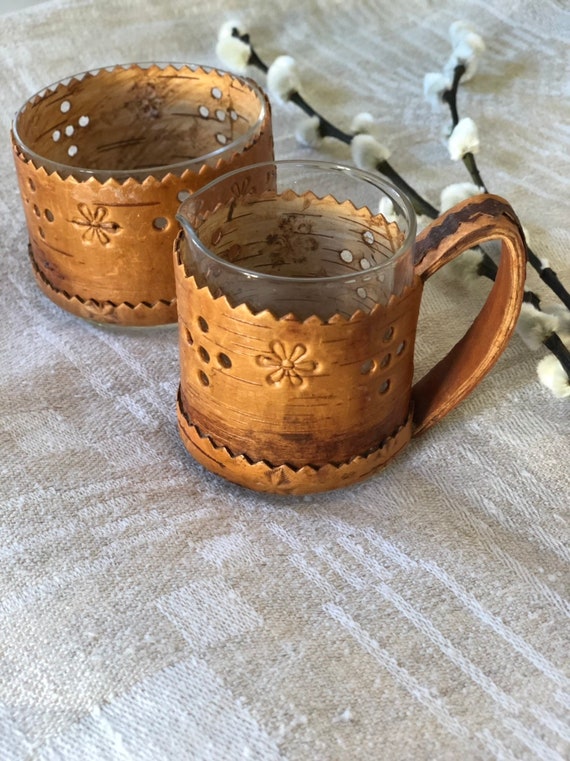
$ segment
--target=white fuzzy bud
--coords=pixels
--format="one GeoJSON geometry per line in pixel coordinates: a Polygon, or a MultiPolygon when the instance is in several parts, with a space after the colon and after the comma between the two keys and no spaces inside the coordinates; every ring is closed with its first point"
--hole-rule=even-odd
{"type": "Polygon", "coordinates": [[[570,310],[561,304],[549,304],[551,305],[541,306],[542,311],[547,314],[553,315],[557,318],[558,322],[557,332],[570,334],[570,310]]]}
{"type": "Polygon", "coordinates": [[[396,211],[393,203],[391,199],[384,195],[379,202],[379,213],[384,217],[387,222],[393,222],[398,221],[398,215],[396,211]]]}
{"type": "Polygon", "coordinates": [[[449,76],[445,74],[437,72],[426,73],[423,82],[423,91],[425,99],[431,106],[434,111],[438,110],[442,102],[442,96],[451,86],[451,80],[449,76]]]}
{"type": "Polygon", "coordinates": [[[453,160],[461,160],[466,153],[477,153],[480,145],[477,127],[474,121],[469,117],[463,117],[457,124],[452,131],[448,139],[448,148],[450,156],[453,160]]]}
{"type": "Polygon", "coordinates": [[[356,114],[352,120],[349,130],[352,135],[365,134],[371,135],[378,140],[381,140],[383,131],[382,125],[375,119],[373,115],[367,112],[361,112],[363,113],[356,114]]]}
{"type": "Polygon", "coordinates": [[[293,94],[300,91],[300,80],[298,74],[296,60],[292,57],[287,55],[283,55],[276,58],[270,67],[267,73],[267,86],[269,91],[279,102],[288,102],[293,94]]]}
{"type": "Polygon", "coordinates": [[[353,134],[370,134],[374,129],[375,119],[369,112],[363,112],[354,116],[350,126],[350,132],[353,134]]]}
{"type": "Polygon", "coordinates": [[[249,45],[238,38],[230,35],[219,39],[216,45],[216,54],[224,64],[231,70],[237,73],[245,74],[251,54],[251,49],[249,45]]]}
{"type": "Polygon", "coordinates": [[[570,397],[570,380],[558,359],[553,355],[547,355],[537,364],[537,373],[541,384],[550,390],[555,397],[560,398],[570,397]]]}
{"type": "Polygon", "coordinates": [[[380,139],[382,134],[382,127],[369,112],[363,112],[356,115],[352,121],[349,130],[351,134],[367,134],[371,135],[377,139],[380,139]]]}
{"type": "Polygon", "coordinates": [[[485,44],[483,39],[478,33],[475,27],[465,20],[459,20],[452,23],[449,28],[449,36],[452,47],[454,48],[466,41],[470,42],[474,48],[480,52],[485,51],[485,44]]]}
{"type": "Polygon", "coordinates": [[[358,168],[369,171],[376,171],[378,166],[389,158],[390,154],[389,150],[372,136],[365,134],[360,134],[354,136],[351,142],[352,159],[358,168]]]}
{"type": "Polygon", "coordinates": [[[476,72],[479,60],[486,47],[483,39],[468,22],[462,21],[452,23],[449,29],[449,34],[453,49],[452,53],[444,68],[445,72],[452,76],[455,68],[461,64],[465,66],[465,72],[462,77],[463,82],[471,79],[476,72]]]}
{"type": "Polygon", "coordinates": [[[545,339],[558,329],[558,318],[554,315],[545,313],[539,310],[529,302],[523,302],[519,318],[517,324],[517,332],[528,347],[533,351],[539,349],[545,339]]]}
{"type": "Polygon", "coordinates": [[[450,24],[448,31],[452,47],[456,47],[467,35],[476,31],[474,26],[466,20],[460,19],[450,24]]]}
{"type": "Polygon", "coordinates": [[[484,257],[483,252],[477,249],[468,249],[461,254],[449,263],[448,268],[453,272],[454,276],[464,284],[469,286],[481,277],[479,269],[484,257]]]}
{"type": "Polygon", "coordinates": [[[484,192],[481,188],[470,182],[464,182],[447,185],[442,191],[440,198],[440,211],[443,213],[457,204],[473,196],[484,192]]]}
{"type": "Polygon", "coordinates": [[[318,146],[323,139],[319,129],[320,124],[320,120],[318,116],[313,116],[302,121],[297,127],[295,134],[297,142],[302,145],[313,148],[318,146]]]}

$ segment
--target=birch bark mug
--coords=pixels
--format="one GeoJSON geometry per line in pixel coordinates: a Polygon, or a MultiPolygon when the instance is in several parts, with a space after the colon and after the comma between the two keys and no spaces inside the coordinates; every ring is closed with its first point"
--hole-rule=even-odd
{"type": "Polygon", "coordinates": [[[522,302],[526,262],[525,244],[517,217],[506,200],[487,194],[471,198],[439,217],[416,238],[415,214],[409,200],[392,185],[365,171],[319,161],[278,161],[259,164],[226,174],[192,195],[181,206],[177,216],[183,228],[174,245],[180,347],[179,432],[188,451],[207,468],[233,482],[260,491],[301,494],[348,486],[378,471],[416,435],[433,425],[464,399],[496,362],[513,332],[522,302]],[[423,284],[433,273],[467,249],[492,239],[501,240],[502,250],[496,279],[484,306],[465,335],[427,375],[413,385],[414,345],[423,284]]]}

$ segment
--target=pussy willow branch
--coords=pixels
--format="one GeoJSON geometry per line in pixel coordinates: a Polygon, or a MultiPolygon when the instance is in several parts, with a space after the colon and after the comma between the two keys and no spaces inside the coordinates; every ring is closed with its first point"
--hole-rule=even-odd
{"type": "MultiPolygon", "coordinates": [[[[466,71],[465,65],[460,64],[455,67],[453,80],[450,89],[445,91],[442,96],[442,100],[448,104],[451,112],[452,120],[452,129],[459,123],[459,116],[457,106],[457,95],[458,89],[461,79],[466,71]]],[[[464,153],[463,162],[476,186],[482,188],[484,192],[488,192],[486,187],[480,175],[473,152],[464,153]]]]}
{"type": "MultiPolygon", "coordinates": [[[[563,303],[570,310],[570,295],[558,277],[555,271],[548,267],[543,267],[539,258],[527,244],[527,259],[543,281],[563,303]]],[[[449,105],[453,127],[459,123],[459,116],[457,104],[457,96],[459,85],[467,68],[462,64],[455,66],[453,80],[450,88],[443,93],[442,100],[449,105]]],[[[475,184],[487,193],[487,189],[481,177],[474,155],[467,152],[463,157],[463,162],[475,184]]]]}
{"type": "MultiPolygon", "coordinates": [[[[376,167],[379,172],[389,178],[396,186],[410,197],[416,213],[434,219],[438,217],[440,213],[437,209],[419,195],[393,168],[388,161],[380,161],[376,167]]],[[[293,92],[289,99],[310,117],[317,117],[319,121],[319,133],[321,137],[333,137],[349,146],[354,136],[338,128],[314,109],[299,92],[293,92]]],[[[543,345],[550,350],[558,360],[570,379],[570,351],[555,332],[543,340],[543,345]]],[[[248,45],[250,49],[248,64],[267,74],[269,68],[256,52],[251,43],[249,34],[240,35],[238,30],[234,28],[231,33],[248,45]]],[[[478,269],[478,274],[493,281],[496,279],[498,267],[491,257],[483,251],[483,258],[478,269]]],[[[458,120],[456,101],[458,84],[466,68],[462,67],[464,71],[454,76],[455,90],[455,95],[450,95],[448,101],[452,110],[453,118],[458,120]]],[[[540,298],[531,291],[525,291],[525,301],[532,303],[536,308],[540,310],[540,298]]],[[[481,179],[473,179],[479,187],[485,187],[481,179]]]]}
{"type": "MultiPolygon", "coordinates": [[[[387,177],[405,193],[411,201],[417,214],[436,218],[439,214],[438,210],[414,190],[386,159],[377,164],[376,168],[379,172],[387,177]]],[[[338,140],[347,145],[351,144],[354,135],[341,130],[314,109],[299,92],[295,91],[290,95],[289,99],[310,117],[317,117],[319,121],[318,131],[321,138],[330,137],[338,140]]],[[[248,64],[257,68],[266,74],[269,68],[259,56],[252,46],[249,34],[240,35],[238,30],[234,28],[231,34],[240,39],[250,47],[251,52],[248,64]]]]}

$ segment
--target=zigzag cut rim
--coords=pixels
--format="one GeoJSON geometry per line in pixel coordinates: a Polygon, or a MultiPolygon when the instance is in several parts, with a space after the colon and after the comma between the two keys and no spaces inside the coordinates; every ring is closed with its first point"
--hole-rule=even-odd
{"type": "Polygon", "coordinates": [[[265,95],[253,79],[239,76],[217,68],[190,64],[166,63],[154,63],[147,66],[143,64],[122,64],[100,68],[74,75],[45,87],[29,99],[22,107],[14,119],[14,125],[28,109],[33,108],[47,96],[55,93],[58,89],[68,87],[74,82],[81,83],[90,78],[96,79],[99,74],[120,71],[139,70],[141,73],[154,70],[165,71],[170,67],[178,71],[187,69],[194,74],[201,73],[208,77],[212,73],[223,79],[228,77],[231,82],[237,81],[249,88],[252,94],[257,95],[260,105],[260,115],[256,123],[246,134],[252,136],[241,147],[226,158],[220,157],[215,163],[209,164],[209,160],[232,149],[233,142],[194,160],[169,165],[150,167],[147,175],[142,181],[129,175],[129,170],[115,170],[116,176],[112,176],[113,169],[93,169],[62,164],[43,157],[48,164],[59,164],[65,172],[66,176],[57,170],[49,171],[39,162],[43,159],[20,139],[15,128],[10,131],[15,158],[32,167],[38,175],[72,184],[91,184],[95,187],[116,186],[130,186],[167,185],[187,182],[189,177],[200,177],[206,173],[225,174],[241,154],[250,150],[259,142],[270,122],[270,105],[265,95]],[[73,175],[73,171],[94,173],[86,179],[79,179],[73,175]],[[99,171],[103,174],[112,173],[106,180],[99,180],[94,176],[99,171]],[[199,171],[193,171],[187,164],[199,163],[199,171]],[[166,170],[165,174],[160,177],[154,175],[166,170]],[[37,156],[39,160],[33,160],[32,155],[37,156]]]}
{"type": "Polygon", "coordinates": [[[348,317],[337,312],[327,319],[323,319],[316,315],[312,315],[302,320],[298,319],[294,313],[290,312],[281,316],[277,316],[269,309],[254,310],[246,301],[233,304],[225,294],[215,295],[207,284],[202,286],[199,285],[194,275],[188,274],[182,258],[180,243],[184,238],[184,231],[179,231],[174,242],[175,267],[185,281],[192,282],[196,291],[207,292],[213,301],[220,301],[232,311],[244,310],[246,319],[266,315],[276,322],[295,322],[308,325],[349,324],[358,322],[368,318],[374,318],[380,314],[384,315],[393,310],[395,306],[410,297],[420,287],[420,279],[416,276],[411,284],[407,286],[398,294],[393,293],[386,304],[376,303],[369,313],[361,309],[357,309],[348,317]]]}

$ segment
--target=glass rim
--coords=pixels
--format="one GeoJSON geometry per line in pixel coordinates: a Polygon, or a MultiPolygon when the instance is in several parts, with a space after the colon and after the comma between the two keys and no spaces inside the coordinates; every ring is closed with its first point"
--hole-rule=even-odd
{"type": "Polygon", "coordinates": [[[193,193],[179,207],[176,217],[183,229],[190,232],[192,238],[202,253],[216,265],[221,265],[229,270],[253,280],[283,284],[305,284],[350,282],[368,277],[380,271],[394,266],[410,250],[416,238],[417,222],[415,211],[409,198],[391,182],[372,173],[346,164],[321,160],[284,159],[256,163],[229,172],[217,178],[193,193]],[[186,218],[180,212],[185,204],[190,205],[198,199],[201,194],[206,192],[220,183],[240,174],[253,170],[280,166],[291,166],[305,167],[326,172],[336,172],[350,176],[369,184],[384,192],[391,200],[396,201],[405,210],[408,229],[404,239],[396,252],[388,259],[365,270],[339,275],[312,277],[299,277],[261,272],[238,265],[221,258],[207,247],[200,239],[186,218]]]}
{"type": "Polygon", "coordinates": [[[240,146],[248,143],[264,122],[267,114],[267,106],[264,91],[254,80],[217,67],[193,63],[178,62],[146,61],[114,64],[98,67],[67,76],[42,88],[28,98],[17,111],[12,120],[12,131],[15,143],[26,158],[31,160],[39,168],[43,168],[49,173],[64,172],[66,176],[94,177],[98,179],[104,177],[105,181],[112,178],[123,181],[144,174],[145,178],[158,174],[163,177],[170,173],[176,175],[193,166],[218,158],[229,151],[234,151],[240,146]],[[81,80],[90,75],[95,78],[102,71],[112,72],[119,69],[128,70],[132,68],[149,69],[154,66],[161,69],[171,66],[178,69],[187,68],[193,71],[201,70],[208,74],[212,72],[246,83],[257,97],[260,107],[258,118],[242,135],[212,151],[197,157],[178,162],[137,169],[116,169],[80,167],[50,159],[29,147],[22,138],[18,129],[18,123],[22,115],[35,101],[43,99],[62,85],[67,85],[74,80],[81,80]]]}

